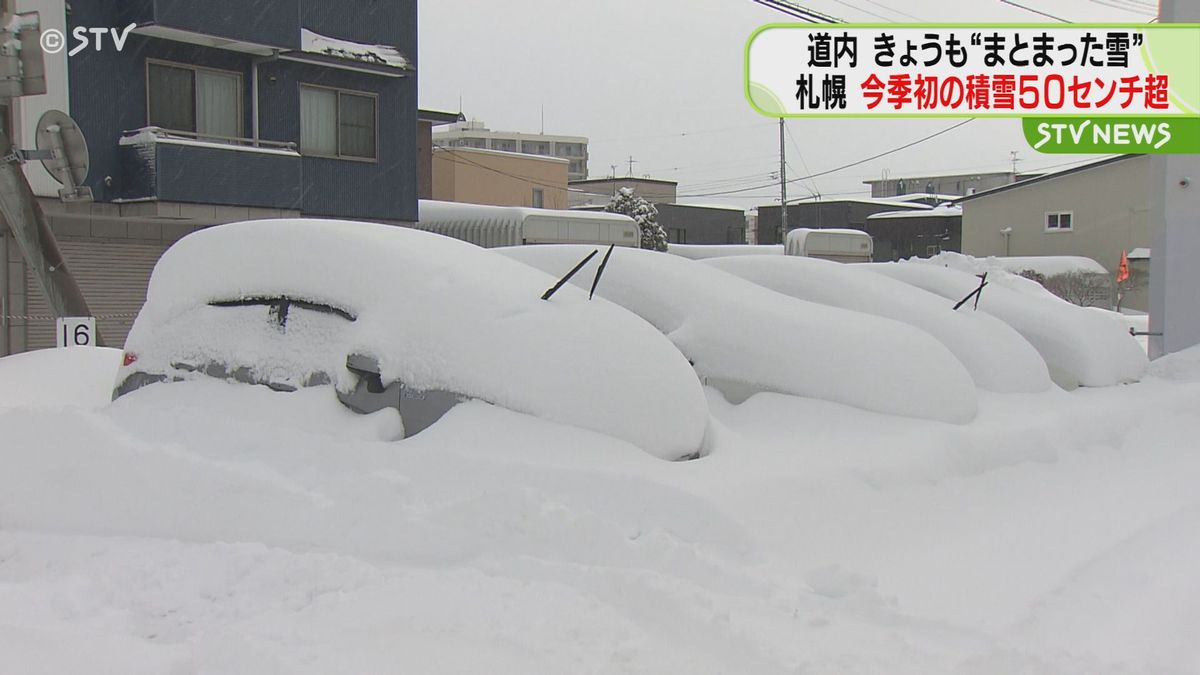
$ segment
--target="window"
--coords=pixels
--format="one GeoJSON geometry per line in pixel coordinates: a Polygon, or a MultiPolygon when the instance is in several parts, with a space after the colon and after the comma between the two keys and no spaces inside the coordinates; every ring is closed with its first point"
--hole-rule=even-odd
{"type": "Polygon", "coordinates": [[[535,208],[544,208],[544,190],[541,188],[532,188],[532,206],[535,208]]]}
{"type": "Polygon", "coordinates": [[[375,95],[305,85],[301,87],[301,150],[305,155],[374,160],[377,156],[377,99],[375,95]]]}
{"type": "Polygon", "coordinates": [[[237,138],[241,136],[242,120],[242,79],[241,74],[196,67],[156,62],[147,62],[147,123],[168,130],[195,133],[198,137],[237,138]]]}
{"type": "Polygon", "coordinates": [[[1047,212],[1046,217],[1045,231],[1050,232],[1072,231],[1072,212],[1047,212]]]}

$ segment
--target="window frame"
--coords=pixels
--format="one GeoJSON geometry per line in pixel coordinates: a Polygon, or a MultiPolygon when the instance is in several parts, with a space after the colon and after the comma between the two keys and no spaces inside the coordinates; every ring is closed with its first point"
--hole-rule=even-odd
{"type": "MultiPolygon", "coordinates": [[[[147,126],[152,126],[150,115],[151,90],[150,83],[150,71],[152,64],[197,72],[202,71],[237,77],[238,82],[237,113],[237,137],[228,137],[202,133],[197,130],[170,129],[163,126],[164,131],[182,134],[191,134],[198,140],[210,139],[238,141],[245,140],[245,80],[243,72],[147,57],[144,64],[145,98],[145,117],[147,126]]],[[[197,79],[193,74],[193,117],[199,119],[199,95],[197,79]]]]}
{"type": "Polygon", "coordinates": [[[1075,220],[1073,211],[1048,211],[1044,213],[1043,225],[1045,233],[1053,233],[1072,232],[1074,228],[1075,220]],[[1061,220],[1063,215],[1069,216],[1070,225],[1066,227],[1061,227],[1061,220]],[[1051,216],[1055,216],[1055,222],[1060,224],[1055,227],[1050,227],[1050,220],[1051,216]]]}
{"type": "Polygon", "coordinates": [[[337,154],[328,154],[306,151],[303,145],[303,105],[299,105],[301,118],[301,136],[297,145],[302,156],[370,163],[379,163],[380,145],[380,128],[379,124],[380,114],[379,93],[365,91],[300,82],[299,86],[298,97],[302,97],[304,88],[332,91],[336,94],[336,101],[335,110],[337,117],[335,124],[335,137],[337,141],[337,154]],[[341,154],[341,97],[343,93],[372,99],[374,118],[374,153],[372,157],[367,157],[341,154]]]}

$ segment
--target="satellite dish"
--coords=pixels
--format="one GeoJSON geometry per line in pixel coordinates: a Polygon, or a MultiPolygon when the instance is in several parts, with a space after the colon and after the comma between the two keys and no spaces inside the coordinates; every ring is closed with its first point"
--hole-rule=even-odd
{"type": "Polygon", "coordinates": [[[84,135],[73,119],[67,114],[58,110],[48,110],[40,118],[36,127],[36,147],[42,157],[41,161],[48,173],[65,186],[59,193],[63,198],[69,200],[89,199],[91,191],[82,185],[87,176],[89,168],[89,153],[84,135]]]}
{"type": "Polygon", "coordinates": [[[53,157],[42,160],[42,164],[54,178],[65,185],[72,183],[79,185],[86,179],[89,167],[89,155],[86,141],[81,130],[72,118],[64,112],[52,109],[45,112],[39,119],[36,129],[36,149],[51,151],[53,157]]]}

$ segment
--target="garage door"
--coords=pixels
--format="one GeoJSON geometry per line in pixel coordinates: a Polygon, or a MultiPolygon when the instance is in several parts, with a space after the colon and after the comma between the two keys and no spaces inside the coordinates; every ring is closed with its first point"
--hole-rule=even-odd
{"type": "MultiPolygon", "coordinates": [[[[157,241],[131,241],[59,239],[59,247],[93,314],[98,317],[97,326],[106,347],[122,347],[136,314],[144,303],[147,286],[152,269],[169,244],[157,241]]],[[[54,346],[54,319],[39,318],[28,321],[28,350],[54,346]]],[[[26,287],[29,316],[46,317],[52,315],[45,298],[27,270],[26,287]]]]}

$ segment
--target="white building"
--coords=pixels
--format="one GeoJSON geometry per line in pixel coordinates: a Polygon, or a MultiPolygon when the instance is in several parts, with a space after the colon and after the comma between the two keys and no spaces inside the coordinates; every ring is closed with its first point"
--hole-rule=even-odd
{"type": "Polygon", "coordinates": [[[587,179],[588,163],[588,139],[585,137],[489,130],[479,119],[454,124],[434,132],[432,136],[434,144],[443,147],[465,147],[563,158],[569,160],[568,180],[587,179]]]}

